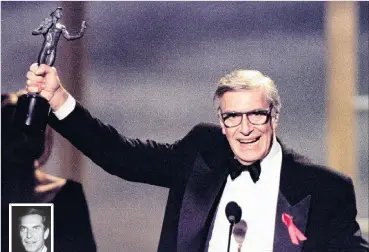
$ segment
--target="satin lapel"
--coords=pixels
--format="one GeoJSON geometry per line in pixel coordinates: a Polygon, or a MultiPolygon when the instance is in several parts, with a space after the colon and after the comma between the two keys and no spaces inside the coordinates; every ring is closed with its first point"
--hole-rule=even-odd
{"type": "Polygon", "coordinates": [[[195,162],[193,171],[188,181],[185,192],[180,213],[178,232],[178,245],[177,252],[196,252],[201,250],[208,231],[207,223],[212,222],[207,218],[213,218],[209,214],[222,188],[227,176],[227,172],[217,172],[210,169],[201,156],[198,156],[195,162]]]}
{"type": "Polygon", "coordinates": [[[286,213],[292,216],[294,223],[301,232],[305,234],[309,213],[311,196],[304,191],[303,182],[304,178],[301,175],[292,154],[285,150],[281,143],[283,155],[280,182],[280,188],[278,196],[277,209],[275,224],[274,245],[274,252],[300,252],[303,246],[303,242],[298,245],[292,243],[286,226],[282,220],[282,214],[286,213]]]}
{"type": "Polygon", "coordinates": [[[303,199],[292,207],[281,191],[279,192],[276,217],[275,223],[274,246],[274,252],[282,252],[286,251],[291,252],[301,252],[303,242],[298,245],[293,244],[289,235],[288,230],[286,226],[282,220],[282,214],[285,213],[291,215],[293,218],[293,222],[302,233],[305,234],[306,227],[308,218],[308,214],[310,206],[310,195],[303,199]]]}

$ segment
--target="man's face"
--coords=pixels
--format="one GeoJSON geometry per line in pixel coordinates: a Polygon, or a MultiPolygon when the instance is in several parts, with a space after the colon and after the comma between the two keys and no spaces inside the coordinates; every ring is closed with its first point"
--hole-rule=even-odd
{"type": "Polygon", "coordinates": [[[49,233],[49,229],[44,230],[46,229],[42,222],[42,218],[40,215],[36,214],[31,214],[22,217],[20,223],[20,235],[22,243],[24,247],[27,252],[37,252],[41,251],[44,246],[44,242],[47,238],[49,233]]]}
{"type": "MultiPolygon", "coordinates": [[[[220,121],[223,133],[226,137],[235,156],[239,162],[245,165],[249,165],[256,161],[264,158],[268,154],[273,136],[275,133],[277,126],[277,119],[273,118],[263,125],[254,125],[249,122],[244,114],[240,125],[230,128],[226,128],[221,118],[220,121]]],[[[247,112],[255,110],[267,110],[270,105],[267,100],[264,89],[253,89],[251,90],[246,90],[226,92],[220,99],[220,109],[222,113],[229,112],[247,112]]]]}

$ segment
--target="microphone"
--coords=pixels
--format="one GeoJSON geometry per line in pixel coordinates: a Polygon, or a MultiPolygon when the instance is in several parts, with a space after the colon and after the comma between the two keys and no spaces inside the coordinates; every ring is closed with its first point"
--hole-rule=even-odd
{"type": "Polygon", "coordinates": [[[238,245],[238,251],[241,251],[241,248],[243,243],[245,239],[245,237],[247,230],[247,224],[245,220],[239,220],[241,221],[234,225],[233,231],[233,235],[238,245]]]}
{"type": "Polygon", "coordinates": [[[230,227],[228,239],[228,243],[227,252],[229,252],[230,246],[230,241],[232,233],[233,226],[241,220],[242,213],[242,209],[240,207],[236,202],[232,201],[226,205],[225,212],[227,218],[230,223],[230,227]]]}
{"type": "Polygon", "coordinates": [[[231,225],[233,225],[237,223],[241,220],[242,210],[238,204],[236,202],[232,201],[226,205],[226,207],[225,211],[228,221],[229,221],[231,225]]]}

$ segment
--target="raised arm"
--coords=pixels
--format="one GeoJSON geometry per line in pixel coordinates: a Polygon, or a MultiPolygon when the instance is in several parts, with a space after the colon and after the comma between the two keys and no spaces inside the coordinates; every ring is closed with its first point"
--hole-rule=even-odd
{"type": "MultiPolygon", "coordinates": [[[[181,167],[178,149],[178,144],[162,144],[151,141],[142,141],[138,139],[130,139],[118,133],[112,126],[103,124],[101,121],[91,116],[91,114],[78,103],[74,104],[72,110],[61,120],[52,113],[49,119],[49,124],[94,162],[108,172],[128,180],[168,187],[181,175],[181,167]]],[[[52,109],[57,116],[63,105],[68,105],[71,98],[67,91],[61,85],[56,70],[46,65],[42,65],[38,68],[34,63],[27,74],[27,92],[38,92],[49,101],[52,109]]]]}
{"type": "Polygon", "coordinates": [[[65,26],[62,26],[62,33],[64,37],[68,40],[75,40],[81,38],[84,34],[85,29],[87,28],[87,24],[86,21],[82,21],[80,30],[78,34],[76,35],[70,35],[65,26]]]}

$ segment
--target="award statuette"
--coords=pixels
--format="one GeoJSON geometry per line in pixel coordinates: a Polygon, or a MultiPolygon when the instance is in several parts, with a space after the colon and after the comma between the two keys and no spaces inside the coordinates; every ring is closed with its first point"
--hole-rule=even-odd
{"type": "MultiPolygon", "coordinates": [[[[68,40],[75,40],[82,37],[86,28],[87,28],[86,21],[82,21],[80,30],[77,35],[70,35],[65,26],[58,21],[62,18],[62,7],[57,7],[50,15],[50,17],[45,18],[38,27],[32,33],[32,35],[43,35],[44,39],[41,50],[38,56],[38,65],[43,64],[53,66],[55,61],[57,45],[61,35],[68,40]]],[[[50,106],[47,100],[38,93],[29,93],[19,97],[18,104],[15,116],[15,127],[18,127],[22,130],[36,133],[45,131],[48,115],[50,111],[50,106]]]]}

